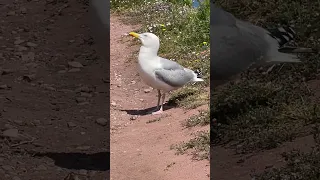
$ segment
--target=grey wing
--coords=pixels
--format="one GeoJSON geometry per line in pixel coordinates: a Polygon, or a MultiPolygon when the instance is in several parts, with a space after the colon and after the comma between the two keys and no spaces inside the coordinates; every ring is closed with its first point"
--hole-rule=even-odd
{"type": "Polygon", "coordinates": [[[160,80],[173,87],[181,87],[187,83],[192,79],[194,75],[192,71],[191,70],[179,69],[174,70],[160,69],[156,69],[155,72],[156,77],[160,80]]]}
{"type": "Polygon", "coordinates": [[[236,26],[217,26],[215,27],[211,27],[212,31],[211,42],[211,61],[210,68],[211,78],[228,79],[235,75],[236,75],[245,70],[254,63],[258,63],[263,57],[264,53],[263,45],[261,43],[262,39],[256,35],[243,31],[236,26]]]}
{"type": "Polygon", "coordinates": [[[235,18],[230,14],[220,9],[216,8],[217,13],[213,12],[213,14],[218,14],[216,18],[220,17],[223,19],[223,23],[216,20],[216,23],[211,23],[211,50],[212,48],[211,55],[210,74],[211,78],[218,80],[227,80],[247,69],[248,67],[262,59],[268,49],[268,43],[264,39],[264,33],[263,29],[248,23],[239,20],[235,18]]]}
{"type": "Polygon", "coordinates": [[[185,68],[183,67],[177,63],[173,61],[163,58],[160,57],[160,62],[163,69],[170,70],[182,69],[182,70],[185,68]]]}

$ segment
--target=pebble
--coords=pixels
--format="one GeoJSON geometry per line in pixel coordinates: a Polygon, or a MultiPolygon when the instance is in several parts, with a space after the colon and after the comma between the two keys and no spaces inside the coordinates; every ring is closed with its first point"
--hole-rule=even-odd
{"type": "Polygon", "coordinates": [[[5,137],[16,138],[18,138],[19,134],[18,129],[10,129],[3,131],[2,135],[5,137]]]}
{"type": "Polygon", "coordinates": [[[68,72],[65,70],[62,70],[58,71],[58,73],[62,74],[68,72]]]}
{"type": "Polygon", "coordinates": [[[97,124],[104,126],[106,126],[108,122],[108,120],[104,118],[98,118],[96,121],[97,124]]]}
{"type": "Polygon", "coordinates": [[[86,101],[86,98],[84,97],[77,97],[76,99],[77,103],[82,103],[86,101]]]}
{"type": "Polygon", "coordinates": [[[18,45],[18,47],[17,45],[18,51],[25,51],[29,49],[23,46],[18,45]]]}
{"type": "Polygon", "coordinates": [[[150,93],[152,89],[144,89],[145,94],[146,93],[150,93]]]}
{"type": "Polygon", "coordinates": [[[24,124],[23,121],[19,120],[15,120],[13,121],[15,124],[22,125],[24,124]]]}
{"type": "Polygon", "coordinates": [[[14,72],[12,71],[14,70],[9,69],[0,69],[0,75],[6,75],[14,72]]]}
{"type": "Polygon", "coordinates": [[[80,68],[73,68],[68,71],[69,72],[79,72],[80,70],[80,68]]]}
{"type": "Polygon", "coordinates": [[[30,47],[35,47],[39,45],[36,44],[31,42],[27,42],[26,45],[30,47]]]}
{"type": "Polygon", "coordinates": [[[139,117],[136,115],[132,116],[131,115],[130,120],[135,120],[139,117]]]}
{"type": "Polygon", "coordinates": [[[92,97],[92,94],[84,92],[82,92],[81,91],[80,96],[85,97],[89,97],[87,98],[92,97]]]}
{"type": "Polygon", "coordinates": [[[113,106],[116,106],[117,105],[115,101],[111,101],[111,103],[109,103],[113,106]]]}
{"type": "Polygon", "coordinates": [[[10,11],[6,14],[9,16],[13,16],[17,13],[14,11],[10,11]]]}
{"type": "Polygon", "coordinates": [[[13,42],[15,43],[13,44],[18,45],[22,43],[25,42],[25,41],[21,39],[18,39],[13,42]]]}
{"type": "Polygon", "coordinates": [[[30,82],[35,79],[35,74],[31,74],[29,75],[25,75],[21,78],[24,80],[30,82]]]}
{"type": "Polygon", "coordinates": [[[2,169],[6,171],[12,171],[14,169],[10,166],[8,165],[5,165],[1,166],[2,169]]]}
{"type": "Polygon", "coordinates": [[[0,85],[0,90],[3,89],[1,90],[9,89],[8,85],[4,84],[5,85],[0,85]]]}
{"type": "Polygon", "coordinates": [[[77,126],[76,124],[72,122],[68,122],[67,124],[69,128],[73,128],[77,126]]]}
{"type": "Polygon", "coordinates": [[[22,14],[26,14],[27,13],[27,9],[25,7],[21,7],[20,10],[20,11],[22,14]]]}
{"type": "Polygon", "coordinates": [[[81,68],[84,66],[80,63],[75,61],[69,61],[68,64],[70,67],[77,68],[81,68]]]}

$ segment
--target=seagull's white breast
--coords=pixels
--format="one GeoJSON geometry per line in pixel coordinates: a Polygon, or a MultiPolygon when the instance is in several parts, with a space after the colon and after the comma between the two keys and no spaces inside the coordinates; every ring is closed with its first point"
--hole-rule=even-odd
{"type": "Polygon", "coordinates": [[[160,80],[156,78],[155,71],[157,69],[162,68],[160,62],[160,60],[158,56],[154,57],[151,57],[139,56],[138,69],[139,74],[143,81],[148,85],[156,89],[167,91],[170,91],[174,89],[174,88],[160,80]]]}

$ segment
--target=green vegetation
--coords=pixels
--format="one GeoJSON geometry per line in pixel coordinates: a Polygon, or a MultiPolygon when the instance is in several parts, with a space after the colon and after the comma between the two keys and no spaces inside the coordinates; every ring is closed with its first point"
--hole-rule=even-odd
{"type": "MultiPolygon", "coordinates": [[[[217,122],[213,124],[211,131],[214,138],[212,146],[228,144],[228,147],[234,148],[235,152],[245,154],[262,150],[276,148],[284,142],[291,141],[298,137],[309,135],[313,133],[310,129],[320,122],[319,95],[314,95],[320,90],[310,87],[310,80],[315,80],[319,73],[319,54],[306,54],[300,56],[302,63],[296,64],[281,64],[276,66],[269,72],[267,67],[249,70],[243,73],[240,80],[236,82],[231,82],[224,87],[214,92],[212,98],[211,110],[212,116],[216,118],[217,122]]],[[[282,25],[291,25],[297,34],[295,42],[298,46],[319,49],[320,31],[319,33],[320,24],[319,23],[320,1],[292,0],[265,0],[261,1],[251,0],[221,0],[216,3],[240,19],[245,20],[266,28],[273,28],[282,25]]],[[[274,169],[257,176],[256,179],[266,179],[270,180],[283,179],[319,179],[319,148],[317,147],[312,152],[306,153],[295,151],[286,154],[287,164],[284,168],[274,169]]]]}
{"type": "Polygon", "coordinates": [[[176,149],[177,151],[176,155],[177,154],[184,154],[189,151],[192,150],[193,158],[197,160],[207,159],[207,160],[211,159],[209,158],[210,152],[210,133],[205,131],[200,131],[194,135],[196,137],[187,142],[184,142],[178,145],[173,145],[172,144],[171,149],[176,149]]]}

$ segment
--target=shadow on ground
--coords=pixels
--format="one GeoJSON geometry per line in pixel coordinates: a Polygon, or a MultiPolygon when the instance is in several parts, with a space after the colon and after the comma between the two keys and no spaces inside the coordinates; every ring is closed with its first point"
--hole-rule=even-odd
{"type": "Polygon", "coordinates": [[[87,170],[102,171],[106,171],[110,170],[110,153],[108,152],[101,152],[92,154],[80,153],[68,153],[60,152],[62,153],[54,152],[46,152],[44,153],[34,153],[35,158],[36,157],[48,157],[55,161],[55,165],[60,167],[63,168],[77,170],[83,169],[87,170]]]}
{"type": "MultiPolygon", "coordinates": [[[[132,115],[141,115],[139,116],[149,115],[156,110],[158,109],[156,108],[158,107],[154,106],[149,108],[138,110],[119,110],[121,111],[125,111],[127,114],[132,115]]],[[[174,105],[171,103],[167,103],[163,105],[165,106],[164,107],[163,111],[165,111],[173,108],[177,106],[175,105],[174,105]]]]}

